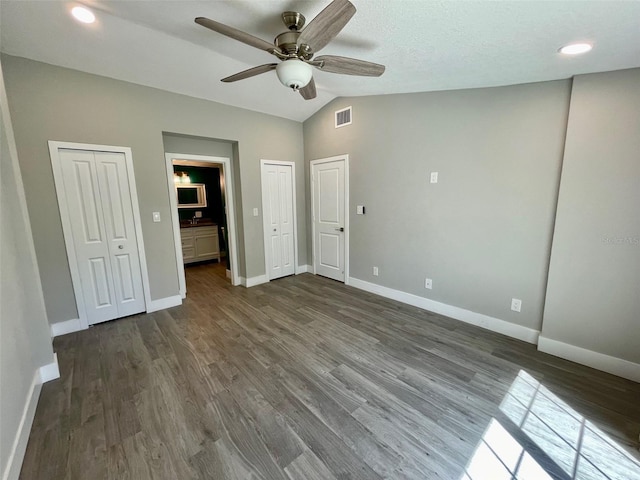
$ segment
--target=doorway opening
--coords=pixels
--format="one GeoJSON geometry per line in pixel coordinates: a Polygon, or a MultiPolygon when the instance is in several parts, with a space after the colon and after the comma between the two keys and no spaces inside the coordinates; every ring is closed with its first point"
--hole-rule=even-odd
{"type": "Polygon", "coordinates": [[[217,263],[216,272],[224,266],[226,276],[234,286],[239,284],[236,238],[232,172],[230,158],[174,153],[165,154],[175,243],[180,295],[184,298],[187,292],[185,266],[201,265],[205,262],[217,263]]]}

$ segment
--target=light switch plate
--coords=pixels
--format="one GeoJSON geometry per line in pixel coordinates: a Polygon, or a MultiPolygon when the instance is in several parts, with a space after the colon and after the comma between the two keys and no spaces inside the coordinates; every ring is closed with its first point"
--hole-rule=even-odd
{"type": "Polygon", "coordinates": [[[438,172],[431,172],[430,177],[430,183],[438,183],[438,172]]]}
{"type": "Polygon", "coordinates": [[[160,212],[152,212],[153,222],[157,223],[161,221],[161,219],[160,212]]]}

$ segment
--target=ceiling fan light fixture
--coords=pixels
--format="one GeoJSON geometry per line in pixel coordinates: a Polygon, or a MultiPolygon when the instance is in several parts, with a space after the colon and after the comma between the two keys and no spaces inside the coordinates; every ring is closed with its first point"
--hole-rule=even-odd
{"type": "Polygon", "coordinates": [[[295,90],[298,90],[308,85],[312,77],[312,66],[296,58],[292,58],[279,63],[276,68],[276,73],[281,83],[286,86],[295,90]]]}

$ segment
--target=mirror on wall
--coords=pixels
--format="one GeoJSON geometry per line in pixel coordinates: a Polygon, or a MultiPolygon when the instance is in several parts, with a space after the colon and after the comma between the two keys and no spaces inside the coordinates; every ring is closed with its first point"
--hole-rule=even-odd
{"type": "Polygon", "coordinates": [[[178,208],[198,208],[207,207],[207,203],[206,188],[205,184],[175,184],[176,190],[178,208]]]}

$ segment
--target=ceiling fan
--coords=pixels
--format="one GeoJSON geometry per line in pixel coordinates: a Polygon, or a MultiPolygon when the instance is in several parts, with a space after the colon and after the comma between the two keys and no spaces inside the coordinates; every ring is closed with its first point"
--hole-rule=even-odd
{"type": "Polygon", "coordinates": [[[312,73],[312,66],[322,71],[341,74],[378,77],[386,71],[383,65],[346,57],[327,55],[313,58],[315,54],[327,45],[344,27],[356,12],[356,8],[347,0],[334,0],[323,10],[303,29],[306,19],[301,13],[289,11],[282,13],[282,19],[288,30],[276,37],[273,44],[237,29],[204,17],[196,17],[195,22],[214,31],[269,53],[277,57],[281,62],[257,66],[222,79],[223,82],[233,82],[275,70],[280,81],[286,86],[300,93],[305,100],[316,98],[316,88],[312,73]]]}

